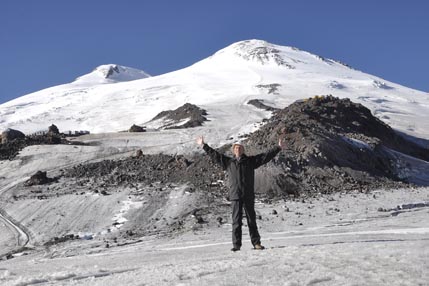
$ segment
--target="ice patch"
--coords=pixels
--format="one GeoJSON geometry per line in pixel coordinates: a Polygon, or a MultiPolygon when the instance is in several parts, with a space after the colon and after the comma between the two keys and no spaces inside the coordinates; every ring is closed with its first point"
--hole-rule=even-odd
{"type": "Polygon", "coordinates": [[[124,223],[128,221],[125,217],[129,210],[143,206],[143,202],[139,201],[133,201],[130,199],[122,202],[122,206],[118,213],[115,214],[112,219],[116,228],[119,229],[124,223]]]}
{"type": "Polygon", "coordinates": [[[342,137],[346,142],[352,145],[357,148],[362,149],[371,149],[369,145],[366,143],[357,139],[346,137],[342,137]]]}

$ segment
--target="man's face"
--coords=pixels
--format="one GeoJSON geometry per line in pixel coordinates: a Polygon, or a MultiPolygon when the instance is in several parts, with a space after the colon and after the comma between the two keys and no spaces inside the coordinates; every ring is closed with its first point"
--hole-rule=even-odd
{"type": "Polygon", "coordinates": [[[234,152],[235,157],[240,157],[244,152],[244,147],[240,145],[235,145],[233,149],[233,154],[234,152]]]}

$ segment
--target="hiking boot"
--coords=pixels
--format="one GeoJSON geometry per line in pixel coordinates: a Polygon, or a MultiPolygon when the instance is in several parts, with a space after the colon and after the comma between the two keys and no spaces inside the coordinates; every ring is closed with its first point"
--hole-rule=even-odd
{"type": "Polygon", "coordinates": [[[254,247],[255,250],[262,250],[266,248],[260,244],[255,244],[254,247]]]}
{"type": "Polygon", "coordinates": [[[234,246],[231,250],[231,251],[236,252],[236,251],[240,251],[240,247],[238,247],[234,246]]]}

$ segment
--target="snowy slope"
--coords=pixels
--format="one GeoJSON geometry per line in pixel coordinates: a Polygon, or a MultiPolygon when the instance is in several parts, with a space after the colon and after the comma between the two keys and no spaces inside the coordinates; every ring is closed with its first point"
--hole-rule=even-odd
{"type": "MultiPolygon", "coordinates": [[[[320,57],[295,48],[275,45],[259,40],[250,40],[236,43],[224,48],[208,58],[180,70],[158,76],[119,82],[123,74],[122,69],[118,75],[114,72],[107,78],[110,68],[99,67],[92,73],[81,77],[72,83],[53,87],[30,94],[0,105],[0,129],[15,128],[27,133],[46,129],[52,122],[62,130],[88,130],[93,133],[118,131],[127,129],[133,124],[145,124],[161,111],[175,109],[187,102],[195,104],[206,110],[210,121],[204,125],[204,133],[223,134],[212,138],[217,144],[241,133],[246,133],[258,127],[254,125],[271,114],[246,104],[251,99],[263,99],[265,104],[282,108],[296,100],[316,95],[329,94],[342,98],[347,97],[370,108],[375,115],[398,130],[417,137],[429,138],[429,95],[353,69],[338,62],[320,57]]],[[[127,68],[126,79],[134,79],[136,75],[145,75],[127,68]]]]}

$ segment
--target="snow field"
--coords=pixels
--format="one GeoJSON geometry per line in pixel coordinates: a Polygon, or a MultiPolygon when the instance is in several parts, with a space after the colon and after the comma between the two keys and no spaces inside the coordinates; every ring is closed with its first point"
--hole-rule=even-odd
{"type": "MultiPolygon", "coordinates": [[[[306,201],[298,200],[269,204],[257,203],[256,212],[263,218],[258,221],[263,243],[267,248],[264,252],[252,250],[245,226],[243,230],[244,238],[242,251],[231,254],[229,214],[225,227],[209,227],[171,238],[142,237],[138,243],[105,249],[94,241],[74,241],[43,251],[39,251],[7,261],[0,262],[0,282],[5,285],[32,285],[42,283],[58,285],[230,285],[260,285],[268,283],[272,285],[427,285],[428,277],[429,238],[428,207],[402,208],[413,203],[429,203],[428,188],[414,189],[382,190],[369,194],[358,193],[334,195],[306,201]],[[398,205],[401,212],[396,214],[394,210],[382,212],[378,209],[396,209],[398,205]],[[277,210],[277,215],[272,214],[273,209],[277,210]]],[[[170,194],[166,209],[171,209],[175,204],[180,205],[185,192],[178,189],[170,194]]],[[[81,218],[75,220],[83,223],[88,217],[94,217],[93,212],[83,212],[81,218]]],[[[119,212],[124,209],[124,203],[117,206],[119,212]]],[[[70,204],[78,203],[70,199],[70,204]]]]}

